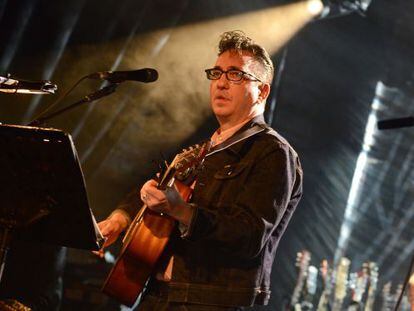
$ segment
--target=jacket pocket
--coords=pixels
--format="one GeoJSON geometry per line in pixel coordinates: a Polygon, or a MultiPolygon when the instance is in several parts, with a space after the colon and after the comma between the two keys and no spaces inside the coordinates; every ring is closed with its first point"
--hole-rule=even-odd
{"type": "Polygon", "coordinates": [[[217,171],[214,176],[215,179],[222,180],[230,179],[234,178],[239,175],[248,167],[249,163],[245,162],[239,162],[241,163],[231,164],[225,165],[225,166],[217,171]]]}

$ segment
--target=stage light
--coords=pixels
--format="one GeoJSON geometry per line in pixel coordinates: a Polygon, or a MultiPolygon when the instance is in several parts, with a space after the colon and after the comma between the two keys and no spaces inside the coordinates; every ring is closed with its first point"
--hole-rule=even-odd
{"type": "Polygon", "coordinates": [[[311,14],[314,16],[319,16],[322,12],[324,8],[324,5],[322,1],[320,0],[308,0],[307,3],[307,8],[310,14],[311,14]]]}
{"type": "Polygon", "coordinates": [[[364,16],[372,0],[321,0],[324,8],[319,16],[320,19],[325,18],[337,17],[350,14],[356,12],[364,16]]]}

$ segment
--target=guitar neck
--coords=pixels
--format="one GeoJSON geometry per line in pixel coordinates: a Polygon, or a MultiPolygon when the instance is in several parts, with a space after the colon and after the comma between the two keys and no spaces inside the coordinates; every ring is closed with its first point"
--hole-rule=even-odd
{"type": "Polygon", "coordinates": [[[343,301],[347,294],[348,273],[349,271],[350,263],[351,263],[349,259],[345,257],[341,257],[340,261],[336,270],[335,278],[334,299],[332,310],[335,311],[340,311],[342,308],[343,301]]]}
{"type": "Polygon", "coordinates": [[[368,263],[369,271],[369,282],[368,293],[364,311],[372,311],[373,309],[377,287],[378,277],[378,267],[376,263],[374,262],[370,262],[368,263]]]}
{"type": "Polygon", "coordinates": [[[328,310],[329,298],[331,294],[331,290],[332,286],[331,281],[331,276],[332,272],[326,259],[325,259],[321,261],[320,274],[322,278],[323,289],[317,306],[317,311],[326,311],[328,310]]]}
{"type": "Polygon", "coordinates": [[[295,307],[298,303],[301,296],[307,275],[307,271],[309,264],[310,260],[310,256],[311,256],[309,252],[305,250],[302,251],[297,254],[297,262],[296,264],[299,269],[299,273],[298,275],[297,282],[292,295],[290,305],[291,303],[291,307],[295,307]]]}

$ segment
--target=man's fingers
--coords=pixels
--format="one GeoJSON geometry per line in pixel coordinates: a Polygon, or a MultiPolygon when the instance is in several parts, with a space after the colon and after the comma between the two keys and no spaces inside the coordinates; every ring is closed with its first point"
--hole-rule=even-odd
{"type": "Polygon", "coordinates": [[[143,185],[142,189],[157,187],[158,183],[156,180],[152,179],[148,181],[143,185]]]}
{"type": "Polygon", "coordinates": [[[104,249],[102,249],[98,251],[92,251],[92,253],[100,257],[101,258],[105,257],[104,256],[104,249]]]}
{"type": "Polygon", "coordinates": [[[165,201],[166,199],[164,192],[155,187],[148,187],[150,188],[146,189],[146,193],[150,199],[153,199],[159,201],[165,201]]]}
{"type": "Polygon", "coordinates": [[[156,191],[158,192],[148,192],[148,199],[153,202],[156,202],[153,204],[162,204],[167,202],[167,199],[164,193],[160,191],[156,191]]]}
{"type": "Polygon", "coordinates": [[[103,236],[106,237],[112,233],[113,231],[113,227],[109,221],[107,220],[103,222],[102,222],[100,226],[98,225],[99,228],[103,236]]]}
{"type": "Polygon", "coordinates": [[[164,203],[166,202],[166,198],[164,193],[157,188],[158,183],[154,180],[149,180],[151,181],[147,181],[141,189],[140,193],[141,199],[144,203],[149,204],[155,205],[164,203]]]}
{"type": "Polygon", "coordinates": [[[104,249],[112,244],[116,241],[120,234],[128,225],[128,221],[123,213],[113,212],[110,217],[98,223],[98,227],[101,233],[105,239],[105,241],[101,250],[93,252],[96,255],[100,257],[104,257],[104,249]]]}
{"type": "Polygon", "coordinates": [[[105,236],[107,232],[107,220],[103,221],[98,223],[98,227],[102,235],[105,236]]]}
{"type": "Polygon", "coordinates": [[[120,233],[123,229],[119,223],[119,222],[110,219],[106,219],[98,224],[98,226],[100,230],[102,235],[104,236],[105,240],[104,246],[107,246],[113,243],[117,238],[120,233]]]}

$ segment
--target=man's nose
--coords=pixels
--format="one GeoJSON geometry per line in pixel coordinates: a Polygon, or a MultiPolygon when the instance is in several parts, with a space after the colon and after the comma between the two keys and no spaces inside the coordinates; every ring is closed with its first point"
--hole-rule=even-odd
{"type": "Polygon", "coordinates": [[[219,79],[215,81],[217,81],[217,87],[221,89],[228,88],[229,86],[229,80],[227,78],[225,73],[223,73],[219,79]]]}

